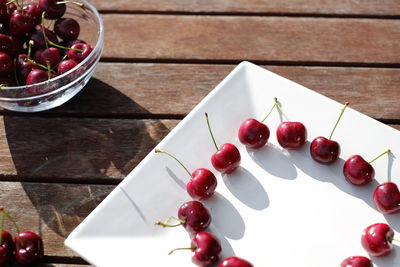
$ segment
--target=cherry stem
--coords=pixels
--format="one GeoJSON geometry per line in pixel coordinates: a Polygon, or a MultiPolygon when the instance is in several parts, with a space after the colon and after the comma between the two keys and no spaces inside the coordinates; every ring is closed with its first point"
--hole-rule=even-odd
{"type": "Polygon", "coordinates": [[[6,3],[7,7],[8,5],[15,2],[17,6],[17,7],[21,9],[22,14],[24,14],[23,11],[23,7],[21,7],[21,6],[18,2],[17,0],[12,0],[6,3]]]}
{"type": "Polygon", "coordinates": [[[288,120],[289,120],[287,116],[283,111],[281,106],[278,101],[277,97],[274,97],[275,106],[276,106],[279,111],[280,112],[281,112],[284,117],[288,120]]]}
{"type": "Polygon", "coordinates": [[[272,112],[275,107],[277,107],[277,99],[275,96],[274,100],[275,102],[274,104],[266,115],[261,121],[262,122],[264,122],[272,112]]]}
{"type": "Polygon", "coordinates": [[[185,247],[187,248],[176,248],[172,250],[167,254],[170,255],[176,251],[179,250],[189,250],[193,251],[197,249],[195,248],[191,248],[185,247]]]}
{"type": "Polygon", "coordinates": [[[45,11],[42,12],[41,20],[42,32],[45,42],[46,49],[48,49],[48,41],[49,41],[45,33],[45,27],[44,23],[45,19],[45,11]]]}
{"type": "Polygon", "coordinates": [[[182,220],[173,216],[171,216],[171,217],[164,221],[165,222],[157,221],[156,220],[155,225],[159,225],[163,227],[176,227],[186,223],[186,221],[184,220],[182,220]],[[168,223],[172,220],[170,219],[173,219],[179,222],[178,224],[174,224],[174,225],[168,223]]]}
{"type": "Polygon", "coordinates": [[[30,40],[28,46],[28,52],[27,55],[29,59],[31,56],[32,44],[33,46],[34,42],[33,40],[30,40]]]}
{"type": "Polygon", "coordinates": [[[20,235],[20,231],[18,226],[15,220],[6,212],[4,208],[0,208],[1,211],[4,215],[6,217],[10,220],[16,229],[18,235],[19,233],[20,235]]]}
{"type": "Polygon", "coordinates": [[[68,56],[67,54],[65,55],[64,55],[60,62],[59,62],[52,68],[53,69],[51,70],[55,72],[55,70],[61,62],[65,60],[68,56]]]}
{"type": "Polygon", "coordinates": [[[400,243],[400,240],[398,239],[393,239],[390,241],[394,242],[392,241],[399,243],[400,243]]]}
{"type": "Polygon", "coordinates": [[[64,4],[71,3],[76,5],[82,8],[86,7],[85,6],[83,3],[75,1],[58,1],[60,2],[56,2],[56,4],[64,4]]]}
{"type": "Polygon", "coordinates": [[[46,61],[48,76],[48,80],[52,79],[51,78],[51,74],[52,68],[51,70],[50,62],[48,61],[46,61]]]}
{"type": "Polygon", "coordinates": [[[185,170],[189,175],[191,178],[192,176],[190,172],[184,165],[181,161],[171,154],[163,150],[157,149],[155,149],[155,153],[161,153],[165,154],[169,156],[178,162],[185,170]]]}
{"type": "MultiPolygon", "coordinates": [[[[27,61],[42,68],[46,70],[48,70],[48,67],[39,63],[38,63],[31,59],[27,58],[24,60],[27,61]]],[[[52,71],[50,71],[54,73],[56,72],[52,71]]]]}
{"type": "Polygon", "coordinates": [[[388,148],[387,150],[379,155],[375,158],[368,162],[370,163],[370,164],[382,156],[386,154],[391,152],[390,148],[389,150],[388,148]]]}
{"type": "Polygon", "coordinates": [[[80,53],[84,52],[83,51],[82,49],[75,48],[65,47],[57,44],[53,42],[48,39],[47,40],[49,44],[58,48],[68,50],[72,50],[76,51],[80,53]]]}
{"type": "Polygon", "coordinates": [[[215,147],[217,151],[219,150],[213,134],[211,128],[209,120],[208,115],[209,114],[205,113],[206,121],[209,131],[210,134],[215,147]]]}
{"type": "Polygon", "coordinates": [[[4,210],[2,210],[1,220],[0,231],[0,245],[3,245],[3,232],[5,220],[5,217],[4,210]]]}
{"type": "Polygon", "coordinates": [[[349,104],[349,102],[345,102],[344,107],[343,107],[334,127],[329,137],[329,140],[331,140],[333,134],[343,114],[346,108],[349,104]]]}

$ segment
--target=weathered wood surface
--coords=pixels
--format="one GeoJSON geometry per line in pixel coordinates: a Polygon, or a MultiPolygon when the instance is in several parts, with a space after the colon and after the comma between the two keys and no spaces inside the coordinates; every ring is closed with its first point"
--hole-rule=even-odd
{"type": "Polygon", "coordinates": [[[122,11],[167,12],[187,12],[196,13],[207,12],[212,13],[217,12],[221,13],[225,12],[246,13],[255,14],[253,13],[294,14],[352,14],[369,15],[373,14],[384,15],[399,15],[400,11],[399,1],[395,0],[365,0],[361,1],[347,0],[328,1],[308,0],[212,0],[203,1],[193,0],[137,0],[133,1],[117,0],[113,1],[103,0],[90,0],[99,10],[108,11],[122,11]]]}
{"type": "Polygon", "coordinates": [[[97,183],[102,180],[116,184],[129,173],[158,143],[178,122],[174,120],[137,120],[103,119],[51,118],[4,116],[0,122],[0,177],[4,180],[36,181],[35,180],[56,182],[71,181],[85,183],[97,183]]]}
{"type": "MultiPolygon", "coordinates": [[[[17,221],[21,230],[32,231],[40,234],[44,242],[45,255],[61,257],[72,256],[76,257],[76,254],[64,246],[64,240],[69,234],[112,190],[116,186],[106,185],[79,185],[67,184],[0,182],[0,203],[17,221]]],[[[14,229],[8,221],[5,228],[15,234],[14,229]]]]}
{"type": "Polygon", "coordinates": [[[400,20],[368,19],[308,18],[215,16],[140,15],[116,14],[107,14],[103,15],[105,25],[105,50],[103,56],[107,58],[136,59],[155,59],[216,60],[244,60],[307,62],[337,62],[381,63],[398,64],[400,60],[400,20]]]}
{"type": "MultiPolygon", "coordinates": [[[[224,78],[235,66],[231,65],[194,64],[106,63],[100,63],[93,79],[83,91],[68,103],[59,108],[48,112],[55,114],[68,114],[76,116],[105,117],[134,117],[162,115],[166,117],[176,115],[184,116],[224,78]]],[[[400,112],[398,102],[400,95],[400,69],[374,68],[281,66],[263,66],[263,67],[340,102],[351,102],[351,107],[374,118],[383,119],[400,119],[400,112]]]]}

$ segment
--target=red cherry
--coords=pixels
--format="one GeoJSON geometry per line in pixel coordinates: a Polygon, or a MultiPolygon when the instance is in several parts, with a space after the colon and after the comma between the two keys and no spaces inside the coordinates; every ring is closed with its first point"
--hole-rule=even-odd
{"type": "Polygon", "coordinates": [[[0,52],[0,75],[4,76],[9,74],[12,72],[13,68],[13,63],[11,58],[6,53],[2,52],[0,52]]]}
{"type": "Polygon", "coordinates": [[[17,74],[19,82],[25,84],[28,74],[34,69],[38,68],[39,67],[31,62],[30,62],[26,60],[30,58],[25,54],[21,54],[17,56],[16,65],[17,74]]]}
{"type": "Polygon", "coordinates": [[[366,257],[362,256],[352,256],[343,260],[340,266],[341,267],[373,267],[373,265],[370,259],[366,257]]]}
{"type": "Polygon", "coordinates": [[[375,203],[378,209],[384,214],[395,214],[400,213],[400,194],[399,189],[397,185],[391,182],[387,182],[382,184],[381,184],[374,190],[373,197],[375,203]]]}
{"type": "Polygon", "coordinates": [[[32,232],[27,231],[25,232],[21,232],[15,236],[15,258],[18,263],[24,265],[31,265],[38,262],[42,259],[44,254],[43,247],[43,243],[41,237],[36,234],[32,232]]]}
{"type": "Polygon", "coordinates": [[[57,65],[61,60],[61,55],[59,49],[58,49],[54,47],[48,47],[50,48],[37,50],[34,54],[34,60],[38,63],[43,64],[41,65],[47,66],[47,63],[49,63],[51,68],[57,65]]]}
{"type": "Polygon", "coordinates": [[[8,13],[8,9],[6,3],[9,1],[5,0],[0,0],[0,23],[4,24],[8,23],[10,18],[10,14],[8,13]]]}
{"type": "Polygon", "coordinates": [[[11,235],[8,231],[2,230],[2,241],[0,244],[0,266],[6,266],[6,265],[13,257],[15,246],[11,235]]]}
{"type": "Polygon", "coordinates": [[[166,154],[178,162],[185,170],[191,178],[190,182],[187,183],[186,188],[188,193],[193,199],[200,200],[206,200],[210,198],[214,193],[215,189],[217,185],[217,180],[214,174],[210,170],[203,168],[198,168],[191,174],[181,161],[171,154],[163,150],[155,149],[155,153],[162,153],[166,154]]]}
{"type": "Polygon", "coordinates": [[[57,67],[57,71],[58,75],[60,75],[67,72],[72,69],[80,63],[73,60],[68,59],[60,62],[57,67]]]}
{"type": "Polygon", "coordinates": [[[178,218],[186,223],[181,224],[186,228],[187,231],[191,233],[195,233],[203,231],[208,227],[211,222],[211,216],[208,210],[201,202],[197,201],[190,201],[185,203],[179,208],[178,213],[178,218]]]}
{"type": "Polygon", "coordinates": [[[215,236],[207,232],[199,232],[193,237],[191,244],[192,249],[194,249],[194,253],[192,257],[192,262],[199,266],[208,266],[213,263],[217,262],[221,257],[221,252],[222,250],[220,242],[215,236]]]}
{"type": "MultiPolygon", "coordinates": [[[[38,83],[46,81],[49,79],[48,72],[45,71],[40,69],[33,69],[28,75],[26,81],[26,85],[29,85],[38,83]]],[[[50,79],[54,77],[55,77],[55,75],[51,73],[50,75],[50,79]]],[[[35,90],[30,93],[35,94],[36,94],[35,90]]]]}
{"type": "Polygon", "coordinates": [[[292,122],[287,121],[280,123],[278,127],[276,132],[277,136],[277,139],[279,143],[283,148],[290,149],[297,149],[301,148],[304,144],[307,138],[307,131],[305,127],[302,123],[298,122],[292,122]]]}
{"type": "Polygon", "coordinates": [[[382,223],[378,223],[369,226],[362,232],[361,243],[365,250],[372,256],[379,257],[387,255],[392,251],[393,247],[392,243],[394,235],[394,231],[390,227],[389,225],[382,223]]]}
{"type": "Polygon", "coordinates": [[[68,58],[76,61],[79,62],[83,61],[84,59],[90,55],[93,50],[92,46],[88,44],[84,43],[76,43],[71,46],[72,50],[71,48],[68,52],[68,58]],[[80,50],[82,51],[73,50],[76,49],[80,50]]]}
{"type": "Polygon", "coordinates": [[[18,12],[14,12],[11,17],[9,26],[10,28],[11,35],[17,37],[24,37],[26,36],[33,31],[34,27],[34,20],[29,15],[24,13],[24,14],[18,12]]]}
{"type": "Polygon", "coordinates": [[[243,259],[238,257],[233,256],[225,259],[219,263],[218,267],[253,267],[253,265],[249,262],[243,259]]]}
{"type": "Polygon", "coordinates": [[[343,107],[334,127],[330,135],[329,139],[324,137],[320,136],[316,138],[311,142],[310,151],[311,157],[316,161],[320,163],[326,164],[330,164],[336,161],[340,154],[340,144],[335,141],[331,140],[333,134],[345,110],[349,103],[347,101],[343,107]]]}
{"type": "Polygon", "coordinates": [[[255,119],[251,118],[245,120],[240,126],[238,134],[239,139],[242,144],[250,148],[256,149],[259,148],[263,147],[267,142],[270,135],[270,132],[268,128],[265,124],[260,122],[255,119]]]}
{"type": "Polygon", "coordinates": [[[0,51],[4,52],[9,55],[12,56],[16,56],[22,48],[22,46],[21,44],[15,37],[6,35],[4,34],[0,34],[0,51]]]}
{"type": "Polygon", "coordinates": [[[42,13],[44,10],[45,14],[45,18],[48,19],[57,19],[61,18],[64,14],[66,10],[66,6],[65,3],[63,3],[57,4],[58,0],[39,0],[38,5],[42,13]]]}
{"type": "Polygon", "coordinates": [[[375,174],[374,169],[371,164],[370,164],[366,161],[360,156],[358,155],[354,155],[349,158],[345,163],[343,169],[343,173],[347,181],[355,185],[364,185],[368,183],[373,179],[375,174]]]}
{"type": "MultiPolygon", "coordinates": [[[[33,32],[30,38],[32,41],[33,39],[33,46],[38,49],[42,49],[46,48],[46,42],[43,35],[43,27],[41,24],[37,24],[34,28],[33,32]]],[[[44,33],[49,40],[54,43],[57,43],[58,41],[56,36],[55,33],[46,28],[44,28],[44,33]]]]}
{"type": "Polygon", "coordinates": [[[62,18],[57,20],[54,26],[54,30],[57,35],[62,39],[65,41],[72,41],[77,39],[79,35],[80,31],[80,27],[79,23],[75,20],[71,18],[62,18]]]}

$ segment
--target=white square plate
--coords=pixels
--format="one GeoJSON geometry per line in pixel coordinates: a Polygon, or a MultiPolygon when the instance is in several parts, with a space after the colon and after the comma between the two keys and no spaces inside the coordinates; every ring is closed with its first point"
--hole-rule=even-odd
{"type": "MultiPolygon", "coordinates": [[[[234,255],[247,259],[257,266],[305,266],[309,267],[338,266],[344,258],[354,255],[367,255],[360,243],[361,232],[368,225],[379,222],[386,222],[393,226],[398,240],[400,228],[400,214],[384,216],[376,210],[372,200],[372,193],[377,184],[391,179],[399,185],[400,169],[400,132],[349,108],[345,112],[333,138],[342,145],[341,159],[331,166],[321,165],[313,161],[309,154],[309,142],[299,151],[285,151],[276,141],[275,130],[281,119],[278,112],[274,111],[266,121],[272,133],[267,146],[259,150],[247,149],[237,141],[238,126],[246,119],[252,117],[261,119],[273,104],[273,97],[277,97],[290,120],[303,122],[307,128],[309,141],[318,135],[328,136],[340,112],[342,105],[315,92],[245,61],[238,66],[169,133],[157,147],[168,151],[184,161],[189,170],[204,167],[213,170],[218,180],[217,193],[209,200],[204,202],[212,213],[212,224],[209,230],[220,238],[223,248],[223,257],[234,255]],[[210,157],[215,150],[207,129],[204,116],[205,111],[209,114],[211,124],[218,144],[231,142],[238,146],[242,156],[242,166],[232,174],[222,176],[213,169],[210,163],[210,157]],[[342,173],[343,161],[353,154],[360,154],[368,161],[388,148],[392,148],[393,154],[381,158],[373,163],[377,180],[364,187],[355,187],[346,182],[342,173]]],[[[189,178],[185,172],[176,162],[164,155],[151,152],[124,180],[69,236],[65,244],[95,266],[191,266],[191,251],[178,251],[171,255],[166,255],[172,248],[190,246],[190,238],[183,227],[165,228],[155,226],[154,222],[176,214],[181,204],[191,199],[185,191],[185,185],[189,178]]],[[[386,257],[372,259],[377,266],[400,266],[400,247],[396,244],[393,253],[386,257]]]]}

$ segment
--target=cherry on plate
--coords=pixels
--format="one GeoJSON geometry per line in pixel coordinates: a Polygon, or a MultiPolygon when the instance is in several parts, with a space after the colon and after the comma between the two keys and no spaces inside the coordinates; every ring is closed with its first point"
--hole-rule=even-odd
{"type": "Polygon", "coordinates": [[[341,267],[373,267],[373,265],[370,259],[366,257],[362,256],[352,256],[343,260],[340,266],[341,267]]]}
{"type": "Polygon", "coordinates": [[[225,259],[221,261],[218,265],[218,267],[253,267],[253,265],[249,262],[248,261],[238,257],[234,256],[226,258],[225,259]]]}
{"type": "Polygon", "coordinates": [[[384,223],[377,223],[367,227],[362,233],[361,242],[363,247],[369,255],[376,257],[381,257],[390,254],[393,249],[392,243],[394,239],[394,232],[392,228],[388,225],[384,223]]]}
{"type": "Polygon", "coordinates": [[[387,182],[379,185],[378,185],[374,191],[373,195],[373,199],[379,211],[384,214],[395,214],[400,213],[400,194],[398,186],[395,183],[391,182],[387,182]]]}

